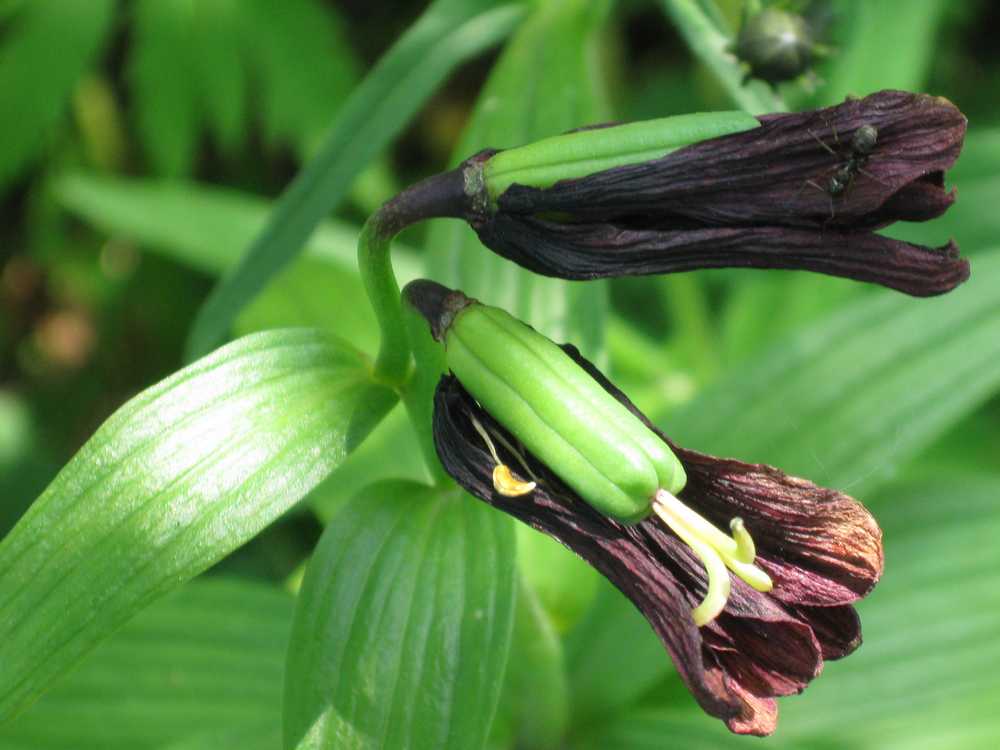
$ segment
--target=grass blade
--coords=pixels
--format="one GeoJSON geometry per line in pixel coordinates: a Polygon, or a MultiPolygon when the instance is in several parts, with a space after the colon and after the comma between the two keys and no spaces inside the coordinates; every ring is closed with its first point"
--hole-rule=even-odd
{"type": "Polygon", "coordinates": [[[319,153],[300,173],[279,200],[269,222],[247,250],[239,264],[213,292],[198,315],[188,341],[188,356],[192,359],[207,352],[224,339],[240,310],[266,285],[267,281],[295,258],[318,223],[339,204],[354,179],[395,136],[450,71],[461,62],[485,50],[507,36],[522,14],[519,5],[506,5],[475,15],[488,2],[436,2],[391,50],[342,107],[319,153]]]}

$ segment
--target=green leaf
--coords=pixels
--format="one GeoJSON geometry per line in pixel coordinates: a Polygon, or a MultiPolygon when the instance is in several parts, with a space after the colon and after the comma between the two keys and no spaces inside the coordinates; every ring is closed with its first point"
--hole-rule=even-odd
{"type": "Polygon", "coordinates": [[[284,330],[250,336],[222,349],[138,395],[112,416],[71,460],[0,545],[0,664],[0,719],[21,710],[95,646],[145,606],[239,547],[309,492],[356,446],[397,400],[394,393],[370,381],[368,364],[358,352],[314,330],[284,330]]]}
{"type": "MultiPolygon", "coordinates": [[[[996,508],[1000,477],[956,474],[931,481],[897,485],[879,503],[879,519],[884,531],[887,573],[875,591],[859,605],[866,641],[859,651],[842,662],[829,664],[801,698],[781,700],[778,733],[768,741],[777,747],[864,747],[878,736],[878,747],[977,749],[989,746],[996,731],[995,706],[1000,696],[995,670],[988,668],[1000,659],[996,635],[1000,628],[1000,549],[994,541],[1000,532],[1000,515],[996,508]]],[[[628,747],[637,750],[661,748],[666,736],[676,748],[745,747],[746,740],[729,734],[720,722],[704,715],[691,699],[665,706],[658,694],[649,700],[650,707],[620,716],[602,730],[588,734],[582,748],[628,747]]]]}
{"type": "Polygon", "coordinates": [[[142,0],[135,6],[135,43],[130,65],[141,139],[158,173],[174,177],[191,172],[200,134],[206,128],[225,152],[243,147],[250,132],[247,101],[251,86],[259,85],[260,93],[253,101],[261,106],[266,142],[291,144],[304,153],[339,107],[357,78],[357,63],[340,30],[333,10],[313,0],[286,0],[280,4],[262,0],[142,0]]]}
{"type": "MultiPolygon", "coordinates": [[[[210,187],[191,182],[123,179],[78,174],[61,177],[54,184],[54,194],[64,207],[110,235],[137,241],[146,248],[209,274],[219,275],[237,262],[241,251],[266,222],[270,204],[261,199],[233,190],[210,187]]],[[[310,240],[304,255],[277,276],[243,312],[235,328],[242,334],[269,328],[295,326],[322,327],[352,341],[362,350],[374,349],[378,339],[375,320],[357,272],[356,261],[357,228],[342,222],[324,221],[310,240]]],[[[415,253],[403,244],[393,248],[395,267],[404,283],[418,275],[419,263],[415,253]]]]}
{"type": "Polygon", "coordinates": [[[378,481],[389,479],[429,482],[428,469],[415,438],[414,429],[405,409],[400,405],[393,409],[372,432],[361,446],[350,455],[310,496],[310,503],[318,518],[325,524],[330,522],[346,503],[364,488],[378,481]]]}
{"type": "Polygon", "coordinates": [[[475,750],[483,745],[496,707],[508,653],[514,605],[514,537],[507,519],[456,489],[438,489],[411,482],[384,482],[366,489],[332,521],[323,535],[307,572],[295,613],[285,679],[285,748],[429,748],[475,750]]]}
{"type": "Polygon", "coordinates": [[[339,204],[356,176],[388,145],[453,68],[503,39],[521,17],[521,7],[512,4],[486,10],[492,4],[484,0],[439,0],[425,12],[356,89],[340,110],[319,152],[284,192],[267,224],[247,250],[238,266],[213,293],[200,311],[187,345],[190,358],[208,351],[225,337],[238,313],[269,281],[299,253],[309,236],[322,219],[339,204]]]}
{"type": "Polygon", "coordinates": [[[488,747],[521,747],[543,750],[560,748],[569,720],[569,692],[562,645],[554,625],[532,589],[522,576],[518,581],[511,651],[499,707],[488,747]]]}
{"type": "MultiPolygon", "coordinates": [[[[471,120],[454,154],[455,163],[486,147],[503,148],[529,143],[535,140],[608,119],[609,111],[597,54],[609,7],[605,1],[569,0],[563,3],[540,3],[503,52],[480,96],[471,120]]],[[[483,248],[472,229],[458,221],[435,221],[427,241],[430,277],[493,305],[500,306],[555,340],[571,340],[589,356],[601,358],[603,346],[603,321],[606,304],[605,283],[573,284],[532,274],[483,248]]]]}
{"type": "Polygon", "coordinates": [[[696,56],[712,73],[736,104],[741,108],[753,114],[785,111],[787,108],[781,98],[762,81],[752,81],[744,86],[743,81],[746,72],[735,57],[726,49],[733,40],[726,30],[717,25],[721,18],[720,12],[710,13],[696,0],[661,0],[664,11],[673,22],[680,34],[696,56]]]}
{"type": "Polygon", "coordinates": [[[240,0],[239,20],[243,22],[247,52],[257,73],[261,90],[261,105],[265,136],[270,144],[283,141],[295,145],[299,154],[304,155],[317,145],[324,131],[360,77],[359,65],[336,13],[339,9],[315,0],[240,0]]]}
{"type": "Polygon", "coordinates": [[[267,586],[223,579],[196,580],[147,609],[95,650],[77,669],[22,716],[0,729],[0,750],[139,750],[146,748],[248,747],[243,741],[202,745],[205,736],[227,737],[237,726],[242,734],[272,738],[271,750],[279,746],[281,681],[294,601],[286,593],[267,586]]]}
{"type": "Polygon", "coordinates": [[[565,643],[571,693],[572,727],[589,726],[595,722],[615,714],[634,702],[666,676],[671,669],[670,657],[646,620],[624,596],[607,581],[603,581],[593,605],[580,623],[566,636],[565,643]]]}
{"type": "Polygon", "coordinates": [[[1000,283],[1000,250],[977,255],[970,281],[950,294],[936,299],[914,299],[888,291],[879,291],[849,302],[834,314],[801,329],[729,374],[668,420],[667,431],[681,444],[714,454],[770,463],[825,485],[860,494],[870,490],[1000,388],[1000,308],[994,303],[994,291],[1000,283]]]}
{"type": "Polygon", "coordinates": [[[270,727],[261,727],[252,724],[234,729],[223,729],[205,733],[165,745],[159,746],[160,750],[216,750],[234,748],[241,750],[273,750],[280,747],[281,739],[280,725],[276,730],[270,727]]]}
{"type": "MultiPolygon", "coordinates": [[[[720,324],[720,347],[723,360],[730,365],[743,364],[746,359],[784,340],[794,331],[824,318],[855,299],[871,291],[855,281],[805,273],[753,273],[736,281],[735,273],[724,272],[734,281],[722,312],[720,324]]],[[[915,242],[924,242],[926,237],[914,237],[915,242]]]]}
{"type": "Polygon", "coordinates": [[[883,89],[921,90],[936,52],[935,36],[941,16],[947,4],[944,0],[909,0],[904,4],[893,2],[870,2],[866,0],[849,0],[838,5],[837,14],[840,29],[834,40],[837,49],[831,57],[829,66],[822,68],[820,75],[828,80],[820,90],[822,102],[829,104],[839,103],[848,95],[862,96],[883,89]]]}
{"type": "MultiPolygon", "coordinates": [[[[53,184],[54,195],[63,206],[102,231],[139,242],[169,258],[211,275],[220,275],[238,263],[242,249],[266,224],[272,205],[267,200],[236,190],[180,180],[145,180],[71,173],[59,178],[53,184]]],[[[356,251],[358,228],[343,221],[327,220],[320,224],[304,249],[306,256],[325,261],[339,268],[356,274],[356,251]]],[[[419,266],[414,251],[404,245],[394,245],[394,263],[402,277],[417,277],[419,266]]]]}
{"type": "Polygon", "coordinates": [[[239,16],[240,0],[199,0],[189,3],[192,14],[186,27],[189,57],[196,68],[192,71],[207,125],[216,142],[226,151],[232,151],[244,144],[248,133],[246,111],[247,89],[243,62],[241,58],[241,41],[234,18],[239,16]]]}
{"type": "Polygon", "coordinates": [[[554,539],[524,524],[517,524],[519,570],[525,582],[532,590],[532,594],[558,633],[564,633],[571,629],[585,614],[594,600],[601,577],[593,568],[554,539]]]}
{"type": "Polygon", "coordinates": [[[96,56],[110,28],[115,4],[112,0],[36,0],[24,5],[10,22],[11,27],[5,31],[0,49],[0,110],[6,114],[0,119],[0,191],[30,163],[42,154],[65,112],[74,87],[96,56]]]}
{"type": "Polygon", "coordinates": [[[134,6],[134,51],[130,58],[128,72],[135,99],[138,133],[154,171],[159,174],[177,176],[190,172],[194,158],[201,118],[197,90],[198,76],[197,66],[192,55],[177,53],[188,48],[189,33],[194,26],[194,3],[189,0],[140,0],[134,6]]]}

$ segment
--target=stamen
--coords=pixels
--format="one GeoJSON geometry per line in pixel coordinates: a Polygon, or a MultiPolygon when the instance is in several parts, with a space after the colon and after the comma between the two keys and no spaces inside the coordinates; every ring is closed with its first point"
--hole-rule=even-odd
{"type": "Polygon", "coordinates": [[[537,487],[536,482],[532,481],[525,482],[514,476],[509,467],[503,464],[498,464],[494,469],[492,475],[494,488],[502,495],[510,497],[518,497],[529,493],[537,487]]]}
{"type": "MultiPolygon", "coordinates": [[[[518,479],[500,459],[493,443],[487,431],[473,415],[471,419],[474,428],[483,439],[496,465],[493,471],[492,478],[495,490],[502,495],[509,497],[518,497],[529,493],[535,489],[537,485],[534,481],[526,482],[518,479]]],[[[523,463],[523,459],[513,450],[512,451],[523,463]]],[[[504,440],[504,446],[511,450],[510,446],[504,440]]]]}
{"type": "Polygon", "coordinates": [[[753,563],[756,553],[754,543],[741,518],[737,517],[731,521],[730,528],[734,537],[727,536],[708,521],[661,487],[653,498],[652,508],[659,518],[681,538],[695,553],[706,568],[708,580],[708,589],[704,601],[692,612],[699,627],[715,618],[723,609],[730,593],[730,583],[727,568],[756,590],[763,592],[771,591],[773,584],[767,573],[753,563]]]}
{"type": "Polygon", "coordinates": [[[737,549],[734,557],[741,562],[746,563],[753,563],[756,555],[755,543],[746,528],[741,517],[734,517],[730,522],[730,529],[735,540],[737,549]]]}
{"type": "Polygon", "coordinates": [[[471,414],[470,418],[474,428],[483,439],[495,463],[499,465],[502,463],[499,458],[495,447],[486,430],[475,416],[471,414]]]}
{"type": "Polygon", "coordinates": [[[692,610],[692,617],[698,628],[714,620],[723,610],[731,593],[731,581],[722,559],[705,543],[695,538],[684,540],[695,552],[702,561],[706,568],[708,583],[706,594],[702,602],[692,610]]]}
{"type": "Polygon", "coordinates": [[[722,554],[739,559],[738,554],[738,543],[666,490],[661,489],[656,492],[655,500],[670,509],[671,513],[679,519],[695,533],[722,554]]]}
{"type": "Polygon", "coordinates": [[[712,621],[722,612],[731,592],[731,581],[724,562],[715,549],[696,535],[665,507],[654,500],[653,510],[695,553],[706,568],[707,578],[707,591],[701,603],[691,611],[696,626],[700,627],[712,621]]]}
{"type": "Polygon", "coordinates": [[[532,471],[522,453],[522,449],[514,446],[500,434],[494,432],[493,437],[515,457],[526,475],[537,484],[538,478],[532,471]]]}

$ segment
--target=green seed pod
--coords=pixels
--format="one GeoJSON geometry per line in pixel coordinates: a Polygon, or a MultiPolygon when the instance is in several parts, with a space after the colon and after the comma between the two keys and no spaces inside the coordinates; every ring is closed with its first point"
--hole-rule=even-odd
{"type": "Polygon", "coordinates": [[[580,178],[612,168],[659,159],[680,148],[702,141],[759,127],[759,120],[742,110],[687,114],[639,122],[580,130],[544,139],[527,145],[498,152],[486,161],[482,175],[491,202],[514,184],[546,189],[561,180],[580,178]]]}
{"type": "Polygon", "coordinates": [[[793,80],[809,70],[817,49],[808,26],[804,19],[800,16],[772,8],[745,17],[733,50],[738,58],[749,65],[750,71],[747,78],[757,78],[774,85],[780,82],[793,80]]]}
{"type": "Polygon", "coordinates": [[[584,500],[603,513],[625,522],[637,522],[650,514],[653,495],[661,488],[677,494],[687,481],[682,466],[666,444],[589,376],[557,345],[502,310],[473,302],[456,312],[443,334],[448,368],[489,413],[584,500]]]}

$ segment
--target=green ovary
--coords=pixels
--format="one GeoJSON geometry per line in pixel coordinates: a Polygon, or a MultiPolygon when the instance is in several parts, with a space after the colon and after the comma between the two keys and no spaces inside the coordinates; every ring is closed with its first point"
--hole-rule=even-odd
{"type": "Polygon", "coordinates": [[[750,114],[737,111],[686,114],[651,120],[578,131],[550,137],[527,145],[498,152],[485,163],[484,176],[492,202],[514,183],[539,188],[548,188],[560,180],[580,178],[612,168],[649,161],[660,158],[679,148],[713,138],[744,131],[759,126],[759,121],[750,114]]]}

